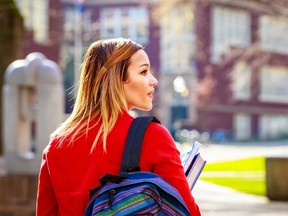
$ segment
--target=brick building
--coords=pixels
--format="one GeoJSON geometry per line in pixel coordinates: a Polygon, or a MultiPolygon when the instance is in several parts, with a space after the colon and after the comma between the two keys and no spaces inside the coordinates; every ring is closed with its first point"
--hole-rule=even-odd
{"type": "Polygon", "coordinates": [[[198,83],[201,87],[197,103],[197,119],[195,126],[212,133],[216,131],[238,140],[248,140],[254,138],[266,139],[283,137],[288,135],[288,48],[288,23],[286,17],[276,10],[269,10],[265,7],[258,7],[253,4],[230,1],[215,1],[204,2],[199,0],[195,6],[197,47],[196,58],[198,83]]]}
{"type": "Polygon", "coordinates": [[[59,64],[60,58],[60,45],[62,41],[62,27],[63,25],[62,20],[63,12],[61,8],[61,0],[43,0],[39,1],[27,0],[15,0],[21,13],[24,18],[25,30],[25,38],[23,50],[23,59],[32,52],[40,52],[44,54],[47,58],[59,64]]]}
{"type": "Polygon", "coordinates": [[[159,80],[153,113],[159,117],[164,125],[172,131],[182,127],[219,134],[231,138],[240,140],[277,138],[288,135],[288,88],[286,84],[288,80],[288,53],[287,44],[288,22],[279,9],[270,10],[264,7],[258,7],[251,1],[211,0],[189,1],[182,1],[175,4],[167,10],[160,10],[155,13],[156,1],[125,0],[121,1],[111,0],[80,0],[76,2],[83,3],[83,8],[76,8],[74,0],[46,0],[42,1],[22,0],[17,0],[22,8],[27,28],[29,33],[25,45],[25,55],[33,51],[43,52],[49,58],[59,63],[63,71],[65,86],[67,90],[66,105],[66,112],[70,113],[74,95],[69,93],[73,88],[75,76],[83,54],[90,43],[101,38],[128,37],[144,45],[151,61],[152,71],[159,80]],[[80,12],[81,17],[80,24],[76,20],[80,12]]]}

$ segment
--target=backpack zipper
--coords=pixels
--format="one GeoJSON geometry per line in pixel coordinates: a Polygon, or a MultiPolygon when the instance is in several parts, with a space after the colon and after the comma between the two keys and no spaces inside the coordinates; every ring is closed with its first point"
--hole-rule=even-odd
{"type": "Polygon", "coordinates": [[[112,206],[114,197],[116,192],[115,189],[111,189],[110,191],[109,189],[109,206],[111,207],[112,206]]]}

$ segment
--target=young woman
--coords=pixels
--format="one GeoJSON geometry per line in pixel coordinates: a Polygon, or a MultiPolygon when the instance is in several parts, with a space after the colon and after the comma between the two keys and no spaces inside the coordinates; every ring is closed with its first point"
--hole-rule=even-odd
{"type": "MultiPolygon", "coordinates": [[[[89,190],[100,184],[98,179],[107,173],[117,175],[119,171],[126,137],[133,118],[128,112],[135,108],[147,111],[151,110],[154,91],[158,81],[151,73],[149,59],[142,46],[128,39],[120,39],[100,40],[92,44],[87,51],[84,59],[80,77],[78,93],[73,111],[68,119],[53,132],[49,145],[44,151],[39,178],[37,205],[36,211],[38,216],[45,215],[62,215],[66,216],[83,215],[89,199],[89,190]]],[[[178,190],[189,208],[191,215],[200,215],[199,209],[192,196],[181,164],[179,152],[170,134],[161,124],[151,123],[146,132],[142,147],[140,165],[141,170],[153,172],[165,179],[178,190]]]]}

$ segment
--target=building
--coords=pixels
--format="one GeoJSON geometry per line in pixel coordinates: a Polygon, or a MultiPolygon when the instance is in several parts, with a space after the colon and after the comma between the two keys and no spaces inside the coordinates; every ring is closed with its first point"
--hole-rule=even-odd
{"type": "Polygon", "coordinates": [[[238,140],[263,139],[274,139],[288,135],[288,48],[288,21],[279,8],[288,6],[274,7],[262,7],[254,1],[221,1],[215,0],[210,2],[198,1],[195,7],[195,23],[197,42],[196,54],[197,76],[199,88],[197,106],[197,120],[194,126],[213,133],[218,140],[229,137],[238,140]],[[273,11],[266,8],[274,8],[273,11]]]}
{"type": "Polygon", "coordinates": [[[161,110],[160,108],[157,114],[160,118],[162,122],[170,131],[174,136],[174,132],[185,125],[191,125],[195,123],[196,119],[196,104],[195,104],[197,80],[197,74],[195,54],[196,49],[195,45],[196,43],[193,4],[187,0],[186,2],[167,6],[165,2],[158,10],[158,14],[160,22],[160,75],[159,90],[161,97],[159,98],[161,110]]]}
{"type": "MultiPolygon", "coordinates": [[[[33,51],[38,51],[44,53],[46,57],[59,63],[63,71],[66,91],[66,112],[70,113],[74,98],[73,90],[78,74],[78,70],[83,54],[90,43],[102,38],[128,37],[144,45],[151,61],[151,69],[159,80],[153,113],[159,117],[164,125],[172,132],[179,128],[196,129],[200,131],[207,131],[217,139],[231,138],[241,140],[277,138],[288,135],[288,88],[286,84],[288,80],[288,53],[287,20],[281,13],[281,7],[273,7],[273,11],[266,7],[260,7],[256,1],[209,0],[191,1],[177,1],[173,4],[169,1],[115,0],[49,0],[40,1],[24,0],[17,0],[22,10],[30,37],[25,41],[25,55],[33,51]]],[[[268,4],[278,4],[272,2],[268,4]]]]}
{"type": "Polygon", "coordinates": [[[101,0],[97,1],[89,0],[45,0],[41,1],[25,0],[16,0],[17,4],[24,18],[25,22],[26,35],[23,50],[23,59],[31,52],[41,52],[48,58],[59,64],[63,72],[66,92],[66,112],[70,114],[74,101],[75,92],[74,89],[79,73],[79,67],[82,61],[83,54],[88,46],[93,42],[102,38],[126,37],[134,40],[142,44],[150,57],[152,71],[158,78],[159,74],[159,32],[158,25],[152,17],[152,6],[154,1],[124,0],[120,1],[112,0],[101,0]]]}
{"type": "Polygon", "coordinates": [[[62,41],[62,16],[63,12],[61,8],[60,0],[43,0],[39,1],[29,0],[15,0],[21,13],[24,18],[25,32],[25,38],[23,50],[23,59],[29,54],[33,52],[40,52],[44,54],[47,58],[58,63],[60,62],[60,45],[62,41]]]}

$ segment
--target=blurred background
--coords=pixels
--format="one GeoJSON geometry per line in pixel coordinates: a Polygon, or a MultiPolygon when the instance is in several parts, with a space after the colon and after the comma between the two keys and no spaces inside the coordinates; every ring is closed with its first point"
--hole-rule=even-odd
{"type": "MultiPolygon", "coordinates": [[[[39,52],[59,65],[63,76],[65,115],[69,115],[73,106],[78,74],[83,55],[90,44],[99,39],[121,37],[130,38],[143,45],[150,58],[152,71],[159,81],[154,102],[154,107],[150,114],[156,115],[180,144],[197,140],[205,143],[242,143],[286,140],[288,136],[288,0],[282,0],[171,0],[0,0],[0,86],[4,83],[4,73],[9,64],[18,59],[23,59],[32,52],[39,52]]],[[[2,123],[0,133],[0,155],[3,154],[2,131],[4,126],[2,123]]],[[[2,112],[2,95],[0,97],[0,112],[2,112]]]]}
{"type": "Polygon", "coordinates": [[[234,140],[277,139],[288,137],[288,42],[287,1],[245,0],[240,1],[226,0],[125,0],[118,1],[108,0],[44,0],[40,1],[24,0],[1,0],[0,9],[1,21],[7,25],[1,25],[1,71],[5,70],[9,63],[18,58],[25,58],[29,53],[37,51],[59,64],[64,77],[65,93],[65,112],[70,114],[73,103],[73,86],[78,76],[78,70],[83,54],[90,43],[102,38],[128,37],[144,45],[151,60],[152,71],[159,80],[153,113],[158,116],[177,139],[202,135],[204,140],[209,139],[216,141],[234,140]],[[12,35],[16,39],[12,44],[8,41],[13,40],[12,35]]]}

